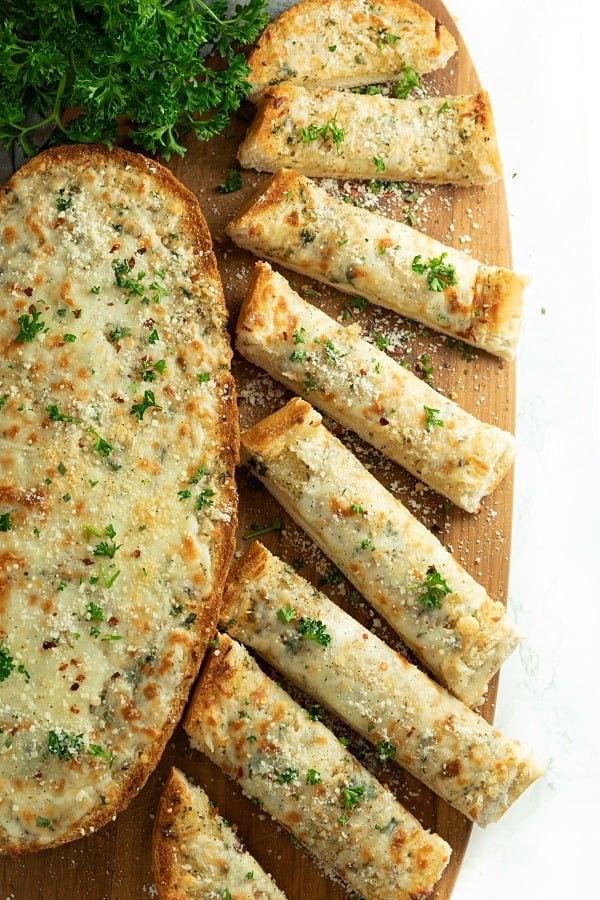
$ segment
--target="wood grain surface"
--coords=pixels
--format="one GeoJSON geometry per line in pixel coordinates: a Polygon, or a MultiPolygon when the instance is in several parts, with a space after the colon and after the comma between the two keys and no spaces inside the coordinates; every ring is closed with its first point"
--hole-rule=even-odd
{"type": "MultiPolygon", "coordinates": [[[[58,849],[0,861],[0,897],[21,900],[142,900],[156,896],[150,862],[152,822],[159,795],[170,766],[175,764],[205,789],[228,821],[237,824],[240,837],[291,900],[340,900],[347,895],[342,886],[325,877],[306,851],[292,844],[287,834],[240,793],[238,787],[191,747],[185,733],[178,727],[154,775],[128,809],[100,832],[58,849]]],[[[372,308],[351,313],[366,335],[382,334],[390,341],[386,350],[480,418],[510,431],[515,427],[515,366],[449,341],[386,311],[372,308]]],[[[359,457],[440,539],[492,596],[505,602],[508,588],[513,476],[509,475],[476,516],[461,511],[428,490],[366,445],[328,423],[359,457]]],[[[377,210],[402,220],[408,208],[418,218],[415,227],[486,262],[511,267],[512,259],[504,183],[482,188],[426,188],[410,185],[404,193],[389,191],[374,195],[367,186],[340,185],[355,201],[375,203],[377,210]]],[[[226,195],[218,192],[254,110],[249,104],[239,111],[225,134],[205,145],[189,140],[186,157],[170,161],[173,173],[198,196],[212,233],[229,309],[231,332],[255,260],[224,237],[224,227],[234,212],[268,176],[243,171],[243,190],[226,195]]],[[[268,548],[289,562],[303,565],[301,573],[398,649],[403,647],[363,602],[351,601],[349,585],[338,578],[333,566],[289,520],[268,493],[240,470],[237,477],[240,495],[239,552],[248,545],[247,533],[280,517],[284,528],[260,537],[268,548]]],[[[468,843],[471,827],[465,818],[392,764],[382,765],[369,748],[339,723],[327,718],[336,733],[347,737],[350,748],[424,824],[445,838],[454,849],[451,861],[435,892],[437,900],[450,899],[468,843]]],[[[243,429],[283,404],[290,396],[270,378],[236,356],[234,363],[241,425],[243,429]]],[[[423,78],[427,92],[443,94],[474,92],[480,85],[472,60],[448,11],[438,0],[423,0],[422,5],[453,31],[460,49],[445,71],[423,78]]],[[[334,315],[341,314],[349,298],[281,269],[307,299],[334,315]]],[[[498,682],[495,678],[481,713],[491,721],[498,682]]],[[[488,828],[490,849],[493,853],[493,825],[488,828]]]]}

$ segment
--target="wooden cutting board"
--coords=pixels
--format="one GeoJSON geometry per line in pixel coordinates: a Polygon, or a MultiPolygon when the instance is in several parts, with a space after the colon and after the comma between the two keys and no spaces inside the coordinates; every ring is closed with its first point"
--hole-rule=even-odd
{"type": "MultiPolygon", "coordinates": [[[[155,895],[150,864],[151,833],[157,801],[168,770],[173,763],[204,788],[226,818],[237,824],[240,837],[291,900],[341,900],[346,896],[343,887],[324,877],[308,854],[292,844],[288,835],[240,793],[236,786],[191,747],[180,727],[169,743],[159,767],[130,807],[100,832],[64,847],[20,858],[0,860],[0,892],[16,900],[145,900],[155,895]]],[[[281,269],[304,297],[330,313],[360,323],[366,335],[383,335],[388,341],[386,350],[478,417],[511,431],[515,426],[515,366],[451,342],[389,312],[371,307],[365,310],[347,309],[348,297],[281,269]]],[[[359,457],[440,539],[494,598],[507,601],[512,505],[512,476],[508,476],[476,516],[464,513],[428,490],[366,445],[329,423],[359,457]]],[[[340,187],[352,202],[363,203],[387,215],[404,220],[408,216],[419,229],[486,262],[511,267],[512,261],[504,183],[482,188],[456,188],[407,185],[404,191],[340,183],[340,187]]],[[[227,195],[218,192],[254,110],[249,104],[240,111],[225,134],[205,145],[189,140],[187,156],[170,161],[173,173],[198,196],[212,233],[233,327],[254,260],[224,237],[224,227],[235,211],[268,176],[243,171],[243,189],[227,195]]],[[[282,520],[282,531],[268,531],[260,538],[271,551],[302,568],[301,573],[398,649],[399,642],[360,600],[352,599],[349,587],[332,565],[289,520],[268,493],[241,471],[237,474],[240,496],[239,553],[249,544],[248,534],[282,520]]],[[[326,719],[336,733],[347,737],[351,748],[423,823],[446,839],[453,848],[452,859],[434,895],[437,900],[450,899],[468,843],[471,827],[464,817],[393,765],[382,766],[366,745],[337,722],[326,719]]],[[[233,367],[238,389],[241,427],[245,428],[283,404],[290,396],[267,376],[236,356],[233,367]]],[[[445,70],[422,79],[430,94],[473,93],[480,85],[472,60],[448,11],[438,0],[423,0],[422,4],[455,34],[459,50],[445,70]]],[[[494,680],[481,713],[491,721],[498,681],[494,680]]],[[[490,852],[494,849],[493,824],[488,831],[490,852]]]]}

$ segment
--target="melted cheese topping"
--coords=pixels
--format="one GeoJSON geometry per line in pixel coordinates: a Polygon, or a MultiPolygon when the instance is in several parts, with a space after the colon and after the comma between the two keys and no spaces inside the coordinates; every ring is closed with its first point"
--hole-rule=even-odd
{"type": "Polygon", "coordinates": [[[497,820],[543,770],[529,749],[500,733],[481,717],[437,685],[428,676],[397,653],[261,545],[255,542],[229,579],[221,623],[232,636],[252,647],[266,660],[313,698],[330,709],[377,747],[382,759],[391,758],[472,820],[483,826],[497,820]],[[331,639],[325,647],[311,640],[297,640],[297,626],[302,617],[322,622],[331,639]]]}
{"type": "Polygon", "coordinates": [[[222,538],[235,520],[234,453],[227,424],[235,414],[221,288],[210,252],[195,245],[184,201],[147,171],[90,157],[90,164],[49,166],[17,177],[5,195],[0,230],[0,759],[0,848],[58,842],[118,803],[123,784],[156,758],[156,742],[165,739],[175,701],[181,702],[182,679],[197,667],[195,643],[204,633],[222,553],[222,538]]]}
{"type": "Polygon", "coordinates": [[[211,655],[184,725],[194,744],[241,785],[242,789],[283,825],[330,870],[365,897],[401,900],[428,896],[449,860],[450,848],[443,839],[424,830],[418,821],[346,750],[332,732],[319,722],[311,720],[307,712],[260,670],[245,648],[225,635],[221,638],[219,653],[225,655],[223,662],[211,655]]]}

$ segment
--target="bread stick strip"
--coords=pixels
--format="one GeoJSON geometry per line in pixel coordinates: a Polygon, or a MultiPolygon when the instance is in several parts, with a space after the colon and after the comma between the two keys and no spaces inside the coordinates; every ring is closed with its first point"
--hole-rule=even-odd
{"type": "Polygon", "coordinates": [[[159,802],[152,835],[152,860],[156,886],[160,900],[211,900],[228,896],[235,900],[285,900],[285,896],[272,879],[244,847],[235,832],[219,814],[202,788],[191,783],[180,770],[173,767],[163,789],[159,802]]]}
{"type": "Polygon", "coordinates": [[[368,0],[304,0],[283,12],[267,26],[249,57],[251,91],[248,97],[255,101],[266,87],[282,81],[295,80],[302,83],[349,87],[390,80],[401,80],[407,66],[421,74],[444,67],[458,47],[450,31],[413,0],[380,0],[375,4],[368,0]]]}
{"type": "Polygon", "coordinates": [[[242,166],[268,172],[287,167],[309,176],[366,179],[406,180],[432,184],[486,185],[498,180],[502,172],[489,96],[484,90],[474,94],[413,100],[324,89],[309,89],[285,83],[265,91],[259,103],[256,115],[238,151],[238,158],[242,166]]]}
{"type": "Polygon", "coordinates": [[[341,877],[350,887],[372,900],[411,900],[429,895],[449,860],[450,847],[439,837],[426,831],[367,770],[361,766],[322,723],[311,720],[307,712],[260,670],[243,646],[223,634],[218,651],[210,656],[183,724],[194,745],[241,785],[242,789],[291,832],[327,869],[341,877]]]}
{"type": "Polygon", "coordinates": [[[236,347],[241,354],[346,427],[351,429],[418,478],[465,510],[476,513],[484,496],[492,492],[510,468],[514,459],[514,437],[496,426],[481,422],[370,343],[360,338],[358,325],[342,326],[298,295],[281,275],[273,271],[267,263],[258,261],[238,318],[236,347]],[[427,427],[427,409],[434,409],[443,427],[427,427]]]}
{"type": "Polygon", "coordinates": [[[382,758],[391,758],[470,819],[483,827],[499,819],[521,794],[543,771],[528,748],[506,737],[392,649],[255,540],[229,575],[220,623],[235,638],[247,644],[296,685],[340,717],[378,748],[382,758]],[[302,617],[323,622],[331,640],[325,649],[310,640],[298,640],[297,626],[302,617]]]}
{"type": "Polygon", "coordinates": [[[523,292],[528,279],[502,267],[486,265],[404,224],[348,204],[332,196],[308,178],[288,169],[281,169],[268,182],[228,224],[226,232],[239,246],[353,295],[357,295],[424,324],[436,331],[458,338],[506,359],[512,359],[515,355],[520,325],[523,292]]]}
{"type": "Polygon", "coordinates": [[[477,703],[485,692],[489,680],[521,639],[500,601],[493,601],[486,592],[459,564],[442,545],[321,423],[321,415],[302,399],[294,398],[286,406],[264,419],[242,435],[243,458],[284,508],[393,628],[440,682],[470,707],[477,703]]]}

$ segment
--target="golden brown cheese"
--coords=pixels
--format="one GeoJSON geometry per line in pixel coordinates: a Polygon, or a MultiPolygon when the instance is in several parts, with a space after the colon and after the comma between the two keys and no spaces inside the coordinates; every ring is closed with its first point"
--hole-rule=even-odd
{"type": "Polygon", "coordinates": [[[183,723],[194,747],[202,751],[278,822],[288,829],[328,870],[369,900],[412,900],[428,896],[447,865],[452,850],[442,838],[423,829],[419,822],[348,752],[328,728],[316,721],[267,675],[263,673],[244,647],[226,635],[221,635],[218,651],[211,651],[183,723]]]}
{"type": "Polygon", "coordinates": [[[14,852],[62,843],[101,826],[126,805],[148,777],[178,719],[215,624],[224,578],[231,556],[236,517],[237,417],[223,294],[208,230],[196,199],[163,167],[135,154],[90,146],[49,150],[21,169],[0,193],[0,850],[14,852]]]}
{"type": "Polygon", "coordinates": [[[241,435],[242,457],[289,514],[398,633],[434,676],[469,707],[479,702],[491,678],[522,638],[500,601],[494,601],[420,521],[371,474],[347,448],[322,425],[322,416],[301,398],[294,399],[241,435]]]}
{"type": "Polygon", "coordinates": [[[267,86],[290,80],[300,83],[337,87],[352,87],[376,82],[402,80],[407,67],[422,75],[443,67],[457,50],[456,42],[449,30],[418,4],[408,0],[304,0],[284,11],[267,26],[249,57],[251,90],[248,96],[255,102],[267,86]]]}
{"type": "Polygon", "coordinates": [[[349,204],[333,196],[312,180],[289,169],[280,169],[228,223],[226,233],[242,248],[335,287],[341,291],[362,297],[431,328],[508,359],[515,357],[521,322],[523,294],[528,278],[502,267],[483,264],[465,253],[448,246],[405,224],[349,204]]]}
{"type": "Polygon", "coordinates": [[[152,853],[155,882],[160,900],[241,900],[285,900],[285,896],[271,878],[245,848],[233,828],[220,815],[202,788],[191,783],[180,770],[173,767],[164,786],[159,802],[152,835],[152,853]]]}
{"type": "Polygon", "coordinates": [[[491,424],[480,421],[396,362],[384,352],[362,338],[358,325],[342,326],[298,295],[284,278],[266,263],[258,261],[237,320],[236,347],[241,354],[346,427],[351,429],[425,483],[469,512],[477,512],[484,496],[492,492],[508,471],[514,459],[515,443],[512,435],[491,424]],[[432,409],[439,424],[434,427],[429,423],[432,409]]]}
{"type": "Polygon", "coordinates": [[[230,573],[226,586],[220,624],[233,637],[248,645],[307,694],[331,710],[375,746],[381,759],[392,759],[482,828],[500,818],[520,795],[544,772],[528,748],[504,735],[437,684],[296,573],[259,543],[255,541],[230,573]],[[319,621],[331,639],[325,647],[301,637],[301,621],[319,621]]]}
{"type": "Polygon", "coordinates": [[[485,185],[500,179],[502,172],[489,96],[483,90],[471,95],[402,99],[370,94],[363,95],[320,88],[307,89],[289,82],[264,90],[256,115],[238,151],[238,158],[242,166],[268,172],[289,168],[308,176],[360,179],[384,179],[438,184],[485,185]]]}

